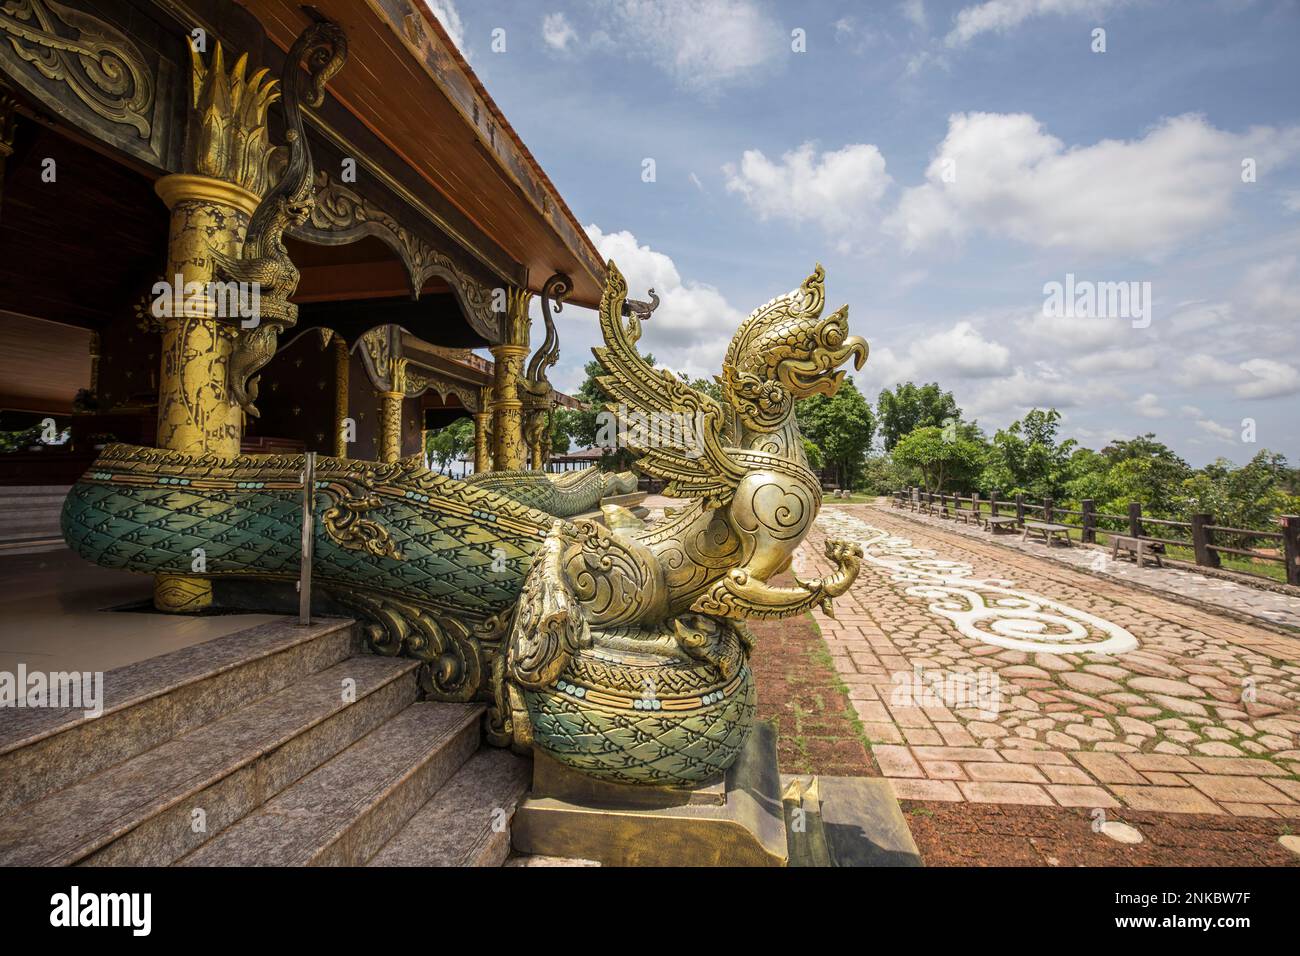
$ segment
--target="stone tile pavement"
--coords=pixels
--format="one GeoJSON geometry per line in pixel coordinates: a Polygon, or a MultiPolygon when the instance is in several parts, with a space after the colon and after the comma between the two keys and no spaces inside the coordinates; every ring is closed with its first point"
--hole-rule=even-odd
{"type": "Polygon", "coordinates": [[[901,799],[1300,818],[1300,640],[1133,587],[1121,580],[1098,578],[1042,558],[905,518],[886,507],[827,505],[796,557],[795,570],[803,579],[830,570],[822,551],[827,536],[866,542],[869,558],[851,591],[835,601],[836,616],[813,614],[870,739],[875,760],[901,799]]]}
{"type": "Polygon", "coordinates": [[[1169,566],[1159,568],[1149,565],[1140,568],[1131,560],[1111,560],[1108,551],[1102,548],[1050,546],[1036,540],[1022,541],[1020,535],[1000,534],[993,539],[988,531],[977,526],[948,519],[885,507],[886,510],[914,522],[944,529],[954,534],[986,541],[995,540],[998,546],[1014,548],[1025,553],[1122,580],[1174,596],[1189,598],[1197,602],[1300,630],[1300,596],[1269,590],[1184,568],[1169,566]]]}

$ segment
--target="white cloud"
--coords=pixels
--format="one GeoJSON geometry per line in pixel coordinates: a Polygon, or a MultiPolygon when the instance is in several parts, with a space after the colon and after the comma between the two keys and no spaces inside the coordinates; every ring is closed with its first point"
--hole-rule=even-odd
{"type": "Polygon", "coordinates": [[[1157,363],[1156,349],[1151,346],[1131,349],[1115,349],[1080,355],[1070,359],[1068,364],[1071,370],[1084,374],[1097,375],[1149,370],[1155,367],[1157,363]]]}
{"type": "Polygon", "coordinates": [[[1197,114],[1164,119],[1137,140],[1104,140],[1088,146],[1070,147],[1045,131],[1040,121],[1027,114],[960,113],[950,116],[948,133],[933,155],[923,185],[907,189],[885,225],[910,251],[946,238],[957,240],[976,232],[1008,237],[1031,245],[1097,253],[1157,258],[1226,218],[1239,185],[1241,156],[1254,156],[1262,169],[1285,161],[1300,143],[1300,126],[1279,130],[1261,126],[1240,134],[1218,130],[1197,114]]]}
{"type": "Polygon", "coordinates": [[[1232,441],[1236,438],[1236,434],[1229,428],[1221,425],[1209,419],[1200,419],[1195,422],[1195,426],[1202,431],[1217,439],[1228,441],[1232,441]]]}
{"type": "Polygon", "coordinates": [[[1131,319],[1069,316],[1046,316],[1041,311],[1018,318],[1014,324],[1023,337],[1036,343],[1054,348],[1067,341],[1072,353],[1089,353],[1103,349],[1136,347],[1148,340],[1143,329],[1135,329],[1131,319]]]}
{"type": "Polygon", "coordinates": [[[1048,408],[1095,407],[1118,398],[1123,394],[1113,383],[1094,380],[1083,380],[1079,376],[1064,374],[1049,362],[1039,362],[1028,368],[1017,367],[1011,375],[992,380],[976,391],[970,399],[963,403],[971,417],[980,418],[991,416],[1009,420],[1021,416],[1031,408],[1048,408]]]}
{"type": "Polygon", "coordinates": [[[1300,371],[1290,365],[1270,359],[1258,358],[1241,363],[1240,368],[1251,376],[1250,380],[1236,386],[1234,390],[1238,397],[1252,399],[1263,399],[1280,397],[1300,393],[1300,371]]]}
{"type": "Polygon", "coordinates": [[[1229,327],[1233,320],[1233,306],[1227,302],[1192,302],[1179,304],[1165,324],[1171,331],[1180,335],[1211,330],[1221,330],[1229,327]]]}
{"type": "MultiPolygon", "coordinates": [[[[654,288],[662,301],[650,320],[644,326],[640,348],[654,354],[657,363],[697,376],[710,377],[720,372],[722,356],[731,337],[747,315],[732,306],[716,288],[700,282],[684,282],[672,258],[640,243],[630,231],[605,232],[594,223],[585,228],[603,259],[613,259],[627,281],[631,298],[647,299],[647,288],[654,288]]],[[[793,277],[790,286],[795,286],[802,277],[793,277]]]]}
{"type": "Polygon", "coordinates": [[[1010,369],[1010,351],[1006,346],[984,338],[969,321],[959,321],[950,329],[913,341],[909,346],[906,359],[899,364],[899,370],[907,369],[896,380],[912,379],[919,375],[931,377],[949,375],[965,378],[986,378],[1004,374],[1010,369]]]}
{"type": "Polygon", "coordinates": [[[965,46],[976,37],[987,32],[1007,32],[1028,19],[1050,14],[1098,17],[1125,0],[989,0],[960,10],[954,18],[954,25],[944,41],[949,47],[965,46]]]}
{"type": "Polygon", "coordinates": [[[900,5],[902,15],[916,27],[922,30],[927,29],[927,18],[923,0],[905,0],[900,5]]]}
{"type": "Polygon", "coordinates": [[[463,22],[455,4],[454,0],[424,0],[427,6],[446,31],[461,54],[468,59],[463,22]]]}
{"type": "Polygon", "coordinates": [[[543,39],[547,46],[558,51],[566,51],[571,43],[577,39],[577,33],[568,21],[563,12],[547,14],[543,19],[542,28],[543,39]]]}
{"type": "Polygon", "coordinates": [[[1198,353],[1184,357],[1175,378],[1176,383],[1188,388],[1203,387],[1209,384],[1236,384],[1242,382],[1249,377],[1242,369],[1213,356],[1202,353],[1198,353]]]}
{"type": "Polygon", "coordinates": [[[1268,260],[1248,269],[1242,284],[1248,304],[1255,313],[1258,320],[1265,322],[1282,322],[1292,327],[1300,317],[1300,272],[1297,268],[1297,256],[1291,255],[1268,260]]]}
{"type": "Polygon", "coordinates": [[[1300,393],[1300,371],[1289,365],[1272,359],[1256,358],[1234,364],[1203,353],[1197,353],[1184,358],[1174,381],[1183,386],[1203,388],[1207,385],[1232,385],[1235,396],[1247,399],[1269,399],[1300,393]]]}
{"type": "Polygon", "coordinates": [[[1300,189],[1283,190],[1282,199],[1282,206],[1289,212],[1300,212],[1300,189]]]}
{"type": "Polygon", "coordinates": [[[1168,411],[1160,405],[1158,396],[1149,392],[1141,395],[1134,403],[1133,408],[1139,416],[1150,418],[1161,418],[1168,415],[1168,411]]]}
{"type": "Polygon", "coordinates": [[[722,87],[746,84],[758,78],[788,50],[789,33],[752,0],[596,0],[609,22],[610,33],[619,38],[620,47],[626,55],[644,56],[686,90],[710,96],[722,87]]]}
{"type": "Polygon", "coordinates": [[[892,180],[885,169],[885,160],[876,146],[868,144],[851,144],[837,150],[818,153],[813,144],[805,143],[773,162],[758,150],[745,150],[739,165],[728,163],[723,167],[727,190],[741,195],[762,219],[780,219],[796,223],[814,222],[829,233],[837,234],[842,248],[848,248],[851,237],[876,222],[876,207],[892,180]]]}

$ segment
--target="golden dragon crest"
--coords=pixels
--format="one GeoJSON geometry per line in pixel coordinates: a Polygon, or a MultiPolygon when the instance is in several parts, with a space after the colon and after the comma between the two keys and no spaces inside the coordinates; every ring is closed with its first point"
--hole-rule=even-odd
{"type": "Polygon", "coordinates": [[[689,501],[649,527],[622,508],[606,507],[605,522],[556,520],[523,586],[498,681],[516,746],[534,746],[561,762],[597,777],[627,783],[693,783],[714,776],[735,759],[754,715],[754,691],[747,664],[751,644],[742,620],[794,616],[816,606],[826,608],[856,580],[861,549],[839,541],[826,545],[836,570],[825,578],[780,587],[772,580],[786,571],[821,507],[821,483],[809,467],[794,412],[799,399],[837,391],[850,357],[860,369],[868,353],[866,341],[848,334],[846,306],[823,319],[824,273],[820,265],[798,288],[757,308],[736,331],[719,377],[723,402],[691,387],[671,372],[651,367],[636,350],[641,320],[636,310],[625,310],[627,284],[612,260],[599,312],[605,345],[592,350],[607,373],[599,380],[616,415],[635,424],[624,431],[640,471],[668,482],[664,494],[689,501]]]}

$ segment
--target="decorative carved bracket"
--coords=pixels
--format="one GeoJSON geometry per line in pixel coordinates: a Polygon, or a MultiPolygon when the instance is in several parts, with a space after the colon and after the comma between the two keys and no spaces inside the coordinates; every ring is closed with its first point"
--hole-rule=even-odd
{"type": "Polygon", "coordinates": [[[257,326],[241,331],[229,364],[230,392],[246,413],[256,417],[257,374],[275,355],[280,330],[297,324],[297,306],[288,301],[297,288],[300,276],[284,245],[283,234],[290,226],[307,221],[314,203],[313,168],[301,111],[302,103],[315,107],[323,103],[325,83],[342,68],[347,56],[347,40],[341,28],[328,21],[313,23],[298,37],[285,60],[282,89],[287,128],[288,163],[279,181],[266,195],[252,216],[241,256],[236,260],[215,249],[211,253],[223,279],[252,283],[260,288],[261,307],[257,326]],[[308,65],[308,85],[305,90],[299,64],[305,60],[308,65]]]}
{"type": "Polygon", "coordinates": [[[533,400],[530,404],[543,404],[548,406],[552,403],[553,388],[546,374],[558,361],[560,353],[558,336],[552,312],[552,302],[555,313],[563,311],[563,303],[572,290],[572,279],[563,273],[556,273],[547,280],[542,289],[541,304],[545,327],[545,339],[531,358],[521,384],[526,395],[533,400]]]}
{"type": "Polygon", "coordinates": [[[476,386],[446,380],[434,370],[407,356],[402,341],[403,331],[400,326],[388,325],[371,329],[361,337],[363,364],[375,389],[381,392],[403,392],[406,397],[413,398],[432,390],[444,400],[450,395],[455,395],[469,412],[479,411],[479,390],[476,386]]]}
{"type": "Polygon", "coordinates": [[[0,5],[0,65],[20,85],[50,109],[110,143],[155,166],[165,165],[165,139],[163,126],[172,74],[171,64],[160,59],[154,67],[131,38],[102,18],[53,0],[8,0],[0,5]]]}
{"type": "Polygon", "coordinates": [[[290,229],[290,234],[305,241],[326,245],[346,244],[366,236],[377,237],[395,251],[407,272],[412,294],[416,299],[428,278],[436,276],[448,282],[469,325],[486,339],[493,340],[497,333],[496,317],[491,308],[491,291],[475,279],[450,256],[436,249],[420,236],[377,205],[322,170],[315,177],[315,204],[307,221],[290,229]]]}

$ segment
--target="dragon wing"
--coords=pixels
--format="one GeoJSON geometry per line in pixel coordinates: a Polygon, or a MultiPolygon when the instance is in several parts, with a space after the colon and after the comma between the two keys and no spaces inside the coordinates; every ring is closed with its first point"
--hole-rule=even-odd
{"type": "Polygon", "coordinates": [[[628,293],[625,279],[612,260],[607,264],[608,276],[600,307],[601,328],[606,345],[592,350],[607,373],[597,380],[611,400],[605,407],[618,415],[621,408],[633,410],[640,421],[625,421],[627,446],[640,456],[637,463],[645,473],[666,480],[665,495],[703,499],[708,507],[720,507],[728,503],[748,469],[734,459],[725,447],[726,409],[711,397],[689,386],[669,371],[652,368],[634,348],[640,333],[640,320],[633,314],[624,325],[622,309],[628,293]]]}

